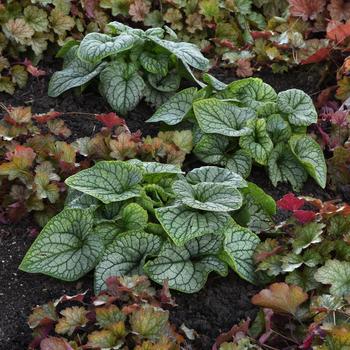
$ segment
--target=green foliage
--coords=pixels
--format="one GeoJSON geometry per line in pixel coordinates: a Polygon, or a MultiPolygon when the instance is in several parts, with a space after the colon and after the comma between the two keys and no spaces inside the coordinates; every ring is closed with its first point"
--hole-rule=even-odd
{"type": "MultiPolygon", "coordinates": [[[[30,107],[7,108],[0,123],[0,158],[4,160],[0,165],[0,222],[19,221],[27,214],[33,212],[39,225],[44,226],[49,219],[62,208],[66,194],[65,179],[76,172],[90,166],[94,161],[103,159],[108,160],[112,159],[125,160],[137,157],[146,161],[157,161],[181,165],[192,148],[192,133],[187,130],[170,132],[160,132],[157,137],[151,137],[141,138],[140,133],[131,133],[123,120],[113,113],[92,116],[108,125],[108,128],[102,128],[93,136],[80,138],[71,143],[68,139],[71,135],[71,131],[63,120],[58,118],[62,113],[51,111],[45,114],[36,115],[32,114],[30,107]]],[[[88,196],[80,196],[70,200],[70,206],[76,208],[86,208],[100,202],[88,196]]]]}
{"type": "Polygon", "coordinates": [[[136,276],[130,277],[109,277],[106,281],[106,291],[95,296],[91,302],[83,293],[72,296],[64,295],[59,299],[34,308],[28,319],[28,325],[33,331],[33,340],[30,346],[33,350],[38,349],[71,349],[82,350],[87,348],[102,349],[115,349],[119,348],[140,350],[145,349],[155,350],[160,348],[167,349],[179,350],[184,339],[169,321],[169,311],[165,311],[162,307],[173,305],[174,301],[171,297],[169,291],[165,285],[162,290],[157,293],[151,286],[150,281],[144,276],[136,276]]]}
{"type": "Polygon", "coordinates": [[[113,109],[124,115],[135,108],[144,96],[147,96],[147,91],[152,91],[154,101],[162,101],[167,100],[169,96],[178,90],[181,79],[180,68],[184,67],[186,71],[192,67],[203,71],[208,68],[209,63],[196,46],[188,43],[166,40],[166,31],[160,28],[154,28],[144,31],[132,28],[118,22],[113,22],[108,25],[110,34],[94,33],[87,34],[78,46],[73,46],[66,52],[65,57],[69,57],[69,62],[65,65],[63,70],[55,73],[50,81],[49,90],[49,95],[55,97],[74,87],[85,85],[95,77],[99,76],[101,93],[107,100],[113,109]]]}
{"type": "MultiPolygon", "coordinates": [[[[189,293],[196,292],[203,287],[210,272],[215,271],[223,276],[227,274],[227,263],[242,277],[250,281],[255,281],[252,256],[259,239],[253,232],[238,225],[230,216],[245,217],[249,226],[255,214],[270,220],[275,213],[274,200],[256,186],[245,182],[241,176],[224,168],[206,166],[192,170],[185,177],[179,167],[173,165],[131,160],[127,161],[100,161],[92,167],[69,177],[66,182],[71,191],[67,199],[65,209],[49,221],[37,238],[19,266],[23,271],[44,273],[61,279],[74,280],[95,267],[95,287],[97,292],[105,288],[104,280],[113,275],[129,275],[145,273],[158,284],[167,280],[170,288],[189,293]]],[[[258,218],[254,229],[259,233],[258,218]]]]}
{"type": "Polygon", "coordinates": [[[218,85],[218,81],[213,82],[208,73],[205,78],[209,85],[199,91],[194,88],[186,89],[178,93],[162,105],[147,122],[164,122],[169,125],[178,124],[184,120],[193,122],[196,141],[194,152],[200,160],[206,163],[224,166],[238,173],[244,177],[248,177],[253,162],[267,167],[268,174],[275,187],[281,182],[289,182],[295,191],[300,191],[309,174],[323,188],[325,187],[327,170],[322,150],[316,142],[306,134],[306,126],[317,122],[317,113],[310,97],[301,90],[291,89],[277,94],[272,87],[257,78],[251,78],[235,81],[227,85],[218,85]]]}

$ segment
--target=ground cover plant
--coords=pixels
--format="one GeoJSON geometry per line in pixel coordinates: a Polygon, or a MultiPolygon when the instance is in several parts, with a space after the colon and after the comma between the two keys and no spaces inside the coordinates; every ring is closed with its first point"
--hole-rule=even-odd
{"type": "Polygon", "coordinates": [[[255,185],[249,184],[240,176],[226,169],[215,167],[203,167],[192,170],[185,177],[179,167],[173,165],[133,160],[127,162],[117,161],[103,161],[68,178],[66,182],[70,189],[64,210],[49,221],[37,238],[22,261],[20,269],[27,272],[42,273],[67,281],[75,281],[95,268],[95,291],[99,292],[105,288],[105,280],[109,277],[144,273],[154,281],[161,284],[167,279],[170,288],[189,293],[199,291],[204,285],[210,272],[215,271],[224,277],[228,273],[227,264],[243,278],[254,283],[256,279],[252,263],[252,255],[259,240],[258,236],[252,231],[237,224],[233,217],[257,228],[265,225],[275,211],[275,201],[255,185]]]}
{"type": "Polygon", "coordinates": [[[280,209],[291,214],[287,220],[277,225],[275,231],[259,245],[255,253],[256,268],[270,276],[271,281],[282,278],[282,282],[276,282],[261,291],[252,298],[252,303],[262,308],[253,323],[248,320],[239,325],[234,326],[229,332],[220,336],[216,343],[217,349],[225,349],[231,346],[250,346],[254,349],[297,347],[303,349],[346,349],[350,344],[349,314],[350,280],[349,274],[350,266],[349,223],[350,214],[349,205],[335,201],[327,202],[312,198],[295,197],[291,192],[277,202],[280,209]]]}
{"type": "Polygon", "coordinates": [[[268,176],[275,187],[280,182],[289,182],[295,191],[299,191],[309,175],[323,188],[325,187],[327,171],[323,153],[317,142],[307,134],[307,126],[317,122],[317,113],[311,98],[301,90],[293,89],[283,91],[277,94],[271,86],[256,78],[251,78],[235,81],[227,85],[210,76],[205,75],[208,86],[200,90],[193,88],[182,90],[161,106],[147,122],[163,122],[169,125],[175,125],[184,121],[190,121],[194,126],[195,142],[194,153],[202,162],[224,166],[246,178],[249,174],[253,163],[266,167],[268,176]]]}
{"type": "Polygon", "coordinates": [[[192,136],[190,131],[160,132],[157,137],[147,137],[143,138],[140,132],[131,133],[124,120],[113,113],[96,115],[87,113],[80,116],[83,118],[87,116],[93,117],[102,122],[103,126],[95,135],[71,140],[71,131],[65,122],[59,117],[63,114],[52,110],[43,114],[33,114],[30,107],[4,107],[4,117],[0,122],[0,157],[4,160],[0,165],[0,219],[2,223],[19,221],[30,212],[35,213],[35,217],[40,226],[44,226],[49,219],[62,208],[66,194],[65,179],[69,176],[92,165],[95,161],[103,159],[112,159],[125,160],[137,157],[144,160],[152,160],[181,165],[192,148],[192,136]]]}
{"type": "MultiPolygon", "coordinates": [[[[100,82],[99,86],[101,94],[105,97],[113,109],[123,115],[135,108],[144,96],[152,105],[158,106],[168,99],[172,94],[178,90],[183,74],[193,75],[191,71],[191,67],[203,71],[208,69],[209,62],[195,45],[176,41],[176,34],[168,29],[169,39],[165,39],[167,32],[161,28],[152,28],[147,30],[135,29],[118,22],[112,22],[107,25],[110,30],[110,34],[90,33],[84,37],[80,44],[72,46],[68,43],[69,50],[64,53],[65,61],[63,70],[55,73],[51,79],[48,92],[49,96],[56,97],[65,91],[74,87],[85,86],[89,81],[98,76],[100,82]]],[[[65,51],[65,47],[61,50],[65,51]]]]}
{"type": "Polygon", "coordinates": [[[31,350],[39,349],[43,350],[56,349],[73,349],[80,350],[89,348],[98,349],[118,349],[116,348],[143,350],[167,349],[172,350],[180,349],[184,341],[184,337],[175,331],[175,327],[169,323],[169,311],[164,310],[161,306],[171,306],[175,303],[165,285],[162,290],[155,291],[150,282],[145,276],[137,276],[129,277],[110,277],[107,281],[106,290],[93,297],[89,300],[85,293],[72,296],[64,295],[58,299],[34,308],[28,320],[28,324],[33,331],[33,340],[29,346],[31,350]]]}

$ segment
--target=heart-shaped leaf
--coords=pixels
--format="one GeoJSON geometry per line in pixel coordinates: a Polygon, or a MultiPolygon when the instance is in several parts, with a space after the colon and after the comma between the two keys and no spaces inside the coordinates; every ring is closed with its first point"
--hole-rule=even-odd
{"type": "Polygon", "coordinates": [[[227,265],[216,256],[222,248],[222,239],[214,234],[211,234],[192,240],[182,247],[176,246],[169,242],[165,242],[157,258],[146,263],[144,269],[149,277],[157,283],[162,284],[167,279],[169,288],[178,290],[185,293],[193,293],[199,291],[204,285],[210,272],[215,271],[222,276],[227,275],[227,265]]]}
{"type": "Polygon", "coordinates": [[[180,202],[191,208],[200,210],[220,212],[231,211],[239,209],[242,204],[242,196],[238,190],[230,185],[218,183],[201,182],[195,185],[191,185],[185,181],[176,181],[173,185],[173,190],[180,202]]]}
{"type": "Polygon", "coordinates": [[[163,55],[159,54],[157,55],[147,51],[142,51],[139,57],[139,61],[143,68],[147,71],[154,74],[159,74],[163,76],[164,76],[168,73],[169,57],[168,55],[163,55]]]}
{"type": "Polygon", "coordinates": [[[104,68],[100,75],[101,89],[108,102],[115,111],[123,115],[132,110],[136,107],[142,98],[145,87],[144,81],[137,71],[136,67],[132,63],[127,64],[121,61],[114,61],[104,68]]]}
{"type": "Polygon", "coordinates": [[[161,248],[162,240],[160,237],[141,231],[131,231],[126,233],[119,235],[114,241],[106,250],[95,270],[95,291],[96,293],[106,288],[106,279],[112,276],[135,275],[143,275],[143,266],[147,257],[151,255],[156,255],[161,248]]]}
{"type": "Polygon", "coordinates": [[[66,209],[51,219],[38,236],[25,256],[20,266],[20,270],[33,273],[42,273],[60,279],[68,281],[73,281],[78,279],[94,268],[104,248],[102,241],[99,236],[95,235],[93,231],[93,216],[91,210],[75,209],[66,209]]]}
{"type": "Polygon", "coordinates": [[[248,152],[244,150],[239,150],[235,152],[233,156],[228,158],[226,163],[226,167],[230,170],[236,173],[241,175],[243,178],[247,178],[250,174],[252,166],[252,159],[248,152]]]}
{"type": "Polygon", "coordinates": [[[246,187],[247,185],[246,181],[238,174],[227,169],[214,166],[202,166],[204,167],[197,168],[187,173],[186,178],[187,181],[192,184],[198,184],[202,182],[209,182],[226,184],[236,188],[246,187]]]}
{"type": "Polygon", "coordinates": [[[281,112],[287,114],[289,122],[294,125],[299,126],[307,126],[313,123],[317,123],[317,113],[311,98],[305,93],[301,90],[295,89],[291,89],[279,93],[277,99],[277,104],[281,112]]]}
{"type": "Polygon", "coordinates": [[[135,36],[128,34],[122,34],[116,37],[101,33],[97,33],[93,32],[86,35],[81,42],[78,51],[78,56],[81,60],[92,63],[98,63],[103,59],[109,56],[131,49],[133,45],[140,39],[135,36]]]}
{"type": "Polygon", "coordinates": [[[165,76],[163,76],[159,74],[148,74],[147,79],[149,84],[155,89],[161,92],[176,92],[180,86],[181,78],[179,75],[173,72],[169,72],[169,74],[165,76]]]}
{"type": "Polygon", "coordinates": [[[229,138],[224,136],[217,137],[217,135],[209,134],[204,134],[199,141],[195,146],[194,150],[194,154],[202,161],[209,164],[226,165],[226,150],[229,145],[229,138]]]}
{"type": "Polygon", "coordinates": [[[266,127],[266,123],[265,119],[256,119],[248,122],[247,126],[251,128],[252,132],[250,135],[242,136],[239,141],[239,145],[245,150],[253,157],[256,162],[262,165],[266,165],[268,161],[269,156],[273,148],[273,144],[267,132],[266,127]]]}
{"type": "Polygon", "coordinates": [[[177,124],[182,121],[192,108],[193,102],[196,98],[197,94],[197,88],[192,87],[183,90],[179,92],[172,97],[166,102],[154,113],[152,117],[147,120],[147,122],[158,122],[162,121],[169,125],[173,125],[177,124]]]}
{"type": "Polygon", "coordinates": [[[199,125],[202,131],[209,134],[219,134],[232,137],[238,137],[244,135],[248,135],[252,133],[251,127],[247,127],[247,121],[256,119],[256,114],[252,109],[246,108],[241,108],[233,105],[229,102],[222,101],[214,98],[210,98],[208,99],[196,101],[193,106],[194,112],[199,125]]]}
{"type": "Polygon", "coordinates": [[[108,203],[120,201],[139,196],[140,192],[140,188],[138,185],[142,179],[142,170],[126,162],[118,161],[101,161],[89,169],[83,170],[76,174],[70,177],[65,181],[67,185],[79,191],[90,195],[100,200],[104,203],[108,203]]]}
{"type": "Polygon", "coordinates": [[[301,254],[302,250],[308,247],[312,244],[318,243],[322,241],[321,235],[325,226],[323,223],[312,222],[298,228],[295,233],[295,238],[292,243],[293,249],[296,254],[301,254]]]}
{"type": "Polygon", "coordinates": [[[267,118],[266,127],[267,131],[269,134],[274,144],[275,144],[288,141],[289,139],[292,135],[292,130],[290,126],[287,121],[286,121],[278,114],[272,114],[267,118]]]}
{"type": "Polygon", "coordinates": [[[223,258],[238,274],[242,278],[252,283],[255,283],[256,277],[253,256],[258,244],[261,242],[258,236],[248,229],[240,226],[230,220],[229,224],[225,227],[224,232],[225,237],[224,244],[224,253],[223,258]]]}
{"type": "Polygon", "coordinates": [[[185,206],[169,206],[162,208],[156,209],[156,216],[160,223],[174,243],[180,246],[192,239],[198,237],[215,232],[219,232],[225,225],[229,217],[228,213],[218,212],[208,212],[195,210],[185,206]]]}
{"type": "Polygon", "coordinates": [[[307,135],[293,135],[289,141],[290,148],[295,156],[299,160],[311,177],[313,177],[319,185],[324,189],[326,185],[327,173],[327,168],[323,153],[318,143],[307,135]]]}
{"type": "Polygon", "coordinates": [[[272,151],[269,157],[268,162],[268,167],[269,177],[272,183],[276,187],[279,182],[288,182],[291,184],[294,191],[299,192],[307,179],[308,175],[304,168],[291,152],[290,148],[283,143],[278,143],[272,151]]]}
{"type": "Polygon", "coordinates": [[[94,207],[97,208],[101,203],[98,199],[82,192],[76,190],[72,188],[69,188],[65,202],[65,206],[70,208],[87,209],[94,207]]]}

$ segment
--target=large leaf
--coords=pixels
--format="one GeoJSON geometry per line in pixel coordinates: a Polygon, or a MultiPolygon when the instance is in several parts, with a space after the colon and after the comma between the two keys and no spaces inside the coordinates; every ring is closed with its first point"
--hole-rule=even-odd
{"type": "Polygon", "coordinates": [[[169,74],[165,76],[163,76],[160,74],[148,74],[147,77],[148,82],[151,86],[152,88],[157,90],[158,91],[166,93],[172,92],[176,92],[180,86],[181,78],[179,75],[174,72],[169,72],[169,74]]]}
{"type": "Polygon", "coordinates": [[[213,134],[204,134],[196,145],[194,149],[194,154],[202,161],[209,164],[226,165],[226,150],[229,145],[229,138],[224,136],[220,136],[213,134]]]}
{"type": "Polygon", "coordinates": [[[138,185],[142,179],[142,170],[126,162],[118,161],[101,161],[89,169],[83,170],[76,174],[70,177],[65,181],[67,185],[79,191],[90,195],[100,200],[104,203],[108,203],[120,201],[139,196],[140,192],[140,188],[138,185]]]}
{"type": "Polygon", "coordinates": [[[190,240],[194,238],[213,233],[218,233],[225,225],[229,217],[228,213],[220,212],[210,212],[194,210],[185,206],[172,206],[156,209],[156,216],[159,221],[166,232],[176,245],[182,245],[190,240]]]}
{"type": "Polygon", "coordinates": [[[227,265],[216,256],[222,248],[222,240],[214,234],[211,234],[192,240],[182,247],[176,246],[169,242],[164,244],[157,258],[146,263],[144,269],[149,277],[156,282],[160,284],[167,280],[168,284],[171,289],[175,289],[185,293],[193,293],[199,291],[204,285],[207,279],[208,274],[212,271],[216,271],[222,276],[227,275],[227,265]]]}
{"type": "Polygon", "coordinates": [[[281,112],[282,112],[288,115],[288,119],[291,124],[299,126],[307,126],[313,123],[317,123],[317,113],[314,106],[311,98],[307,94],[300,90],[296,89],[291,89],[279,93],[277,99],[277,104],[281,112]]]}
{"type": "Polygon", "coordinates": [[[193,106],[195,115],[201,130],[206,133],[213,134],[213,133],[233,137],[238,137],[244,135],[248,135],[252,133],[251,128],[247,127],[247,121],[256,119],[256,114],[252,109],[246,108],[240,108],[233,105],[229,102],[223,101],[213,98],[196,101],[193,106]]]}
{"type": "Polygon", "coordinates": [[[107,63],[103,62],[99,64],[85,62],[76,57],[66,68],[60,71],[54,73],[49,83],[48,91],[48,95],[52,97],[56,97],[68,90],[75,87],[84,85],[85,84],[95,77],[100,74],[102,70],[106,67],[107,63]]]}
{"type": "Polygon", "coordinates": [[[275,147],[271,153],[268,160],[268,169],[269,177],[272,183],[276,187],[279,182],[288,182],[291,184],[294,191],[299,192],[307,179],[308,175],[304,168],[291,152],[290,148],[283,143],[278,143],[275,147]]]}
{"type": "Polygon", "coordinates": [[[127,64],[124,62],[118,61],[114,61],[107,66],[100,74],[101,89],[102,93],[106,98],[108,102],[114,110],[121,114],[125,114],[135,108],[142,98],[145,87],[145,83],[143,79],[139,74],[135,65],[131,63],[127,64]]]}
{"type": "Polygon", "coordinates": [[[78,279],[94,268],[104,248],[100,237],[94,234],[93,229],[93,216],[91,210],[75,209],[66,209],[50,220],[38,236],[25,256],[20,266],[20,270],[33,273],[42,273],[60,279],[68,281],[73,281],[78,279]]]}
{"type": "Polygon", "coordinates": [[[168,73],[169,57],[168,55],[154,54],[150,52],[146,51],[142,51],[139,57],[139,61],[142,67],[147,71],[154,74],[159,74],[163,76],[164,76],[168,73]]]}
{"type": "Polygon", "coordinates": [[[237,95],[239,101],[245,106],[256,109],[256,108],[260,107],[266,103],[275,102],[277,98],[277,94],[271,86],[261,81],[262,80],[251,79],[250,81],[238,90],[237,95]]]}
{"type": "Polygon", "coordinates": [[[266,165],[268,161],[269,156],[273,148],[273,144],[267,132],[266,127],[266,119],[255,119],[248,122],[248,126],[254,131],[250,135],[242,136],[239,141],[239,145],[245,150],[253,157],[256,162],[262,165],[266,165]]]}
{"type": "Polygon", "coordinates": [[[315,280],[324,284],[331,285],[330,290],[331,294],[338,296],[345,296],[345,297],[350,295],[350,262],[335,260],[328,260],[323,267],[319,268],[315,275],[315,280]]]}
{"type": "Polygon", "coordinates": [[[248,177],[250,174],[252,166],[252,159],[250,155],[247,151],[243,150],[239,150],[235,152],[233,156],[227,158],[226,166],[229,170],[234,172],[240,175],[244,178],[248,177]]]}
{"type": "Polygon", "coordinates": [[[326,186],[327,173],[327,169],[323,153],[318,143],[307,135],[295,135],[288,141],[292,151],[298,160],[299,160],[311,177],[313,177],[319,185],[323,188],[326,186]]]}
{"type": "Polygon", "coordinates": [[[192,87],[183,90],[179,92],[172,97],[159,108],[147,122],[157,122],[162,121],[169,125],[173,125],[177,124],[182,121],[192,108],[193,102],[196,98],[197,94],[197,88],[192,87]]]}
{"type": "Polygon", "coordinates": [[[139,39],[133,35],[127,34],[122,34],[116,37],[113,37],[109,35],[100,33],[88,33],[81,42],[78,51],[78,56],[81,60],[92,63],[96,63],[109,56],[122,52],[131,48],[135,43],[139,39]]]}
{"type": "Polygon", "coordinates": [[[200,70],[204,71],[209,68],[209,60],[204,57],[197,46],[193,44],[184,42],[174,42],[157,38],[152,36],[150,39],[159,45],[166,49],[180,59],[183,63],[200,70]]]}
{"type": "Polygon", "coordinates": [[[289,139],[292,135],[292,130],[288,122],[283,119],[279,114],[271,114],[267,119],[267,121],[266,128],[274,144],[275,144],[288,141],[289,139]]]}
{"type": "Polygon", "coordinates": [[[114,241],[106,250],[95,270],[95,291],[96,293],[104,289],[106,286],[105,282],[107,278],[112,276],[137,275],[143,275],[143,266],[148,255],[156,255],[161,248],[162,240],[159,236],[154,235],[140,231],[130,231],[130,232],[119,235],[114,241]]]}
{"type": "Polygon", "coordinates": [[[228,184],[203,182],[195,185],[191,185],[185,181],[175,181],[173,185],[173,190],[179,201],[185,205],[194,209],[219,212],[231,211],[239,209],[242,204],[242,197],[240,191],[228,184]]]}
{"type": "Polygon", "coordinates": [[[237,272],[239,276],[252,283],[256,283],[255,269],[253,256],[258,244],[261,242],[258,236],[248,229],[238,225],[231,219],[224,230],[225,239],[224,242],[224,250],[223,257],[226,262],[237,272]]]}
{"type": "Polygon", "coordinates": [[[83,193],[71,188],[69,188],[65,202],[65,206],[70,208],[74,208],[87,209],[94,207],[98,207],[101,203],[98,199],[87,194],[83,193]]]}
{"type": "Polygon", "coordinates": [[[214,166],[202,166],[191,171],[187,173],[186,178],[187,181],[192,184],[198,184],[202,182],[209,182],[226,184],[236,188],[246,187],[247,185],[246,181],[242,177],[236,173],[227,169],[214,166]]]}

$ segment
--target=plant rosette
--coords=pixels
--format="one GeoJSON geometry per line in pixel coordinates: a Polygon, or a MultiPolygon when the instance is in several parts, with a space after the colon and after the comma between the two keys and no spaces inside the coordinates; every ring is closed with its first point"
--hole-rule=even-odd
{"type": "Polygon", "coordinates": [[[95,291],[99,292],[105,288],[105,280],[111,276],[145,274],[154,281],[161,284],[167,279],[170,288],[190,294],[203,288],[210,272],[214,271],[225,277],[229,266],[243,278],[255,284],[256,280],[252,257],[260,239],[249,227],[257,231],[259,227],[266,228],[276,209],[274,200],[255,185],[248,183],[239,175],[227,169],[213,166],[207,166],[195,169],[185,175],[178,166],[137,160],[125,161],[100,161],[91,168],[79,172],[66,180],[69,190],[65,208],[45,226],[25,256],[20,266],[21,270],[33,273],[42,273],[62,280],[75,281],[95,268],[95,291]]]}

